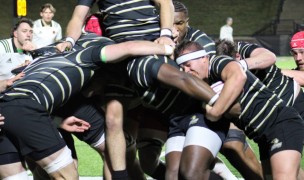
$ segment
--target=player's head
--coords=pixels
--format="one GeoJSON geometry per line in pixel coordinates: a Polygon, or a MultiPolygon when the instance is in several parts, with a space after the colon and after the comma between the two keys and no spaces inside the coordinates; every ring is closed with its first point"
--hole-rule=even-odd
{"type": "Polygon", "coordinates": [[[47,23],[50,23],[52,19],[53,18],[56,11],[56,10],[53,6],[52,4],[48,3],[44,4],[42,7],[41,5],[40,11],[40,15],[43,21],[47,23]]]}
{"type": "Polygon", "coordinates": [[[33,23],[30,19],[26,18],[22,18],[14,25],[13,30],[11,36],[14,40],[15,45],[17,46],[21,46],[23,45],[25,41],[32,41],[33,33],[33,23]]]}
{"type": "Polygon", "coordinates": [[[233,18],[231,17],[227,17],[226,22],[227,25],[231,26],[233,23],[233,18]]]}
{"type": "Polygon", "coordinates": [[[209,55],[199,43],[191,41],[183,41],[175,50],[175,55],[177,64],[181,67],[182,67],[184,71],[193,75],[201,79],[207,79],[209,71],[208,72],[209,66],[209,55]]]}
{"type": "Polygon", "coordinates": [[[304,70],[304,31],[300,31],[300,32],[295,33],[291,39],[290,44],[291,51],[290,51],[297,65],[297,68],[300,70],[304,70]]]}
{"type": "Polygon", "coordinates": [[[227,40],[219,40],[217,41],[216,42],[216,55],[226,55],[237,59],[238,61],[240,58],[240,56],[238,52],[237,53],[237,48],[235,44],[235,43],[232,42],[227,40]]]}
{"type": "Polygon", "coordinates": [[[174,18],[174,28],[178,31],[179,35],[178,39],[176,40],[179,42],[181,42],[184,38],[187,32],[188,28],[188,23],[189,19],[188,14],[188,10],[186,6],[182,3],[178,1],[173,1],[174,9],[175,9],[174,18]]]}

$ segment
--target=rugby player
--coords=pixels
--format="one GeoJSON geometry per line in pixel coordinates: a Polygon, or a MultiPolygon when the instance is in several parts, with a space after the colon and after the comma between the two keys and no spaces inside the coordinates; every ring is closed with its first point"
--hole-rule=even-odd
{"type": "Polygon", "coordinates": [[[296,66],[297,67],[293,70],[290,70],[284,69],[283,68],[282,73],[288,76],[293,77],[303,88],[304,84],[304,76],[303,72],[304,68],[304,31],[299,31],[292,36],[290,43],[290,48],[291,48],[290,52],[294,59],[296,66]]]}
{"type": "Polygon", "coordinates": [[[303,125],[303,120],[295,109],[285,104],[286,103],[270,90],[249,71],[244,71],[238,62],[227,56],[209,57],[205,50],[198,44],[194,42],[184,42],[176,51],[177,62],[185,71],[210,83],[220,81],[224,81],[224,86],[220,95],[215,96],[206,107],[207,117],[210,121],[219,121],[226,110],[235,102],[240,102],[241,110],[237,120],[232,121],[241,129],[242,129],[249,138],[254,140],[259,145],[260,157],[262,163],[264,178],[283,179],[297,179],[298,172],[300,167],[304,126],[303,125]]]}
{"type": "Polygon", "coordinates": [[[1,163],[0,170],[1,178],[11,178],[24,179],[27,175],[20,162],[19,153],[23,156],[33,159],[37,163],[54,179],[78,179],[78,175],[69,151],[56,129],[52,124],[49,114],[65,103],[85,85],[92,76],[95,69],[100,66],[103,66],[105,62],[117,62],[129,56],[137,55],[158,54],[166,54],[164,46],[145,41],[136,41],[117,44],[106,38],[101,38],[97,39],[95,38],[77,42],[86,48],[73,52],[60,54],[40,59],[30,64],[24,71],[26,74],[23,79],[12,85],[12,87],[1,94],[1,113],[10,121],[3,126],[7,139],[6,144],[1,145],[1,155],[0,159],[1,163]],[[14,113],[18,108],[18,114],[14,113]]]}

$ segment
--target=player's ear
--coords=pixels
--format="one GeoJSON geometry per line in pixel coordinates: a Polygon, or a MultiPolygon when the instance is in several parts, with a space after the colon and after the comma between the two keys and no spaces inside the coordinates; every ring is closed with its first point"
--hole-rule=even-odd
{"type": "Polygon", "coordinates": [[[236,53],[235,55],[235,59],[238,60],[240,60],[241,56],[239,53],[236,53]]]}
{"type": "Polygon", "coordinates": [[[189,16],[186,21],[186,26],[189,26],[189,16]]]}

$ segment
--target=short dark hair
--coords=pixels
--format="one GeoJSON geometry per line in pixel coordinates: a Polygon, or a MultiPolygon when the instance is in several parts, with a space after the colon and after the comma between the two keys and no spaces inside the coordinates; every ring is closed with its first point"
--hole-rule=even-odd
{"type": "Polygon", "coordinates": [[[173,1],[173,5],[174,5],[175,12],[181,12],[185,13],[185,14],[188,18],[188,10],[186,6],[182,3],[178,1],[173,1]]]}
{"type": "Polygon", "coordinates": [[[235,57],[237,52],[237,48],[235,44],[235,43],[232,42],[227,40],[219,40],[215,42],[216,46],[216,55],[226,55],[231,57],[235,57]]]}
{"type": "Polygon", "coordinates": [[[180,56],[181,56],[182,52],[184,52],[186,50],[196,51],[200,50],[204,50],[204,48],[198,43],[194,41],[191,41],[185,40],[181,42],[175,49],[174,53],[174,57],[177,58],[180,56]]]}
{"type": "Polygon", "coordinates": [[[19,19],[18,21],[14,26],[11,33],[11,37],[14,37],[14,31],[16,31],[22,22],[23,23],[27,23],[32,29],[33,25],[33,21],[31,19],[23,17],[24,18],[19,19]]]}

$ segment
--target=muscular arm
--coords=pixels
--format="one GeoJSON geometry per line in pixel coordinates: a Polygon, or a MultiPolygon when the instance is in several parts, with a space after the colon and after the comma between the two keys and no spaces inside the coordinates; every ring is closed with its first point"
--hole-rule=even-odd
{"type": "Polygon", "coordinates": [[[304,85],[304,71],[292,70],[288,70],[286,69],[281,71],[284,75],[294,78],[299,84],[299,85],[303,87],[304,85]]]}
{"type": "Polygon", "coordinates": [[[217,120],[227,111],[240,95],[242,91],[247,78],[245,72],[242,70],[240,65],[236,62],[229,62],[224,68],[221,74],[221,77],[224,82],[224,86],[222,91],[218,99],[212,108],[208,110],[208,114],[215,118],[208,118],[212,121],[216,121],[217,120]]]}
{"type": "Polygon", "coordinates": [[[174,87],[195,98],[199,100],[201,100],[207,103],[215,94],[215,93],[207,83],[198,78],[184,72],[179,71],[178,69],[168,64],[163,64],[160,68],[159,72],[158,73],[157,78],[159,81],[172,87],[174,87]]]}
{"type": "MultiPolygon", "coordinates": [[[[85,22],[86,15],[87,15],[90,9],[90,7],[82,5],[77,5],[74,10],[72,17],[67,26],[66,32],[66,36],[69,37],[73,38],[75,42],[78,40],[81,34],[81,30],[84,22],[85,22]]],[[[58,50],[62,52],[63,51],[67,48],[71,49],[71,43],[67,42],[62,42],[64,43],[61,43],[56,46],[58,50]]]]}
{"type": "MultiPolygon", "coordinates": [[[[172,1],[173,0],[153,0],[155,3],[160,9],[160,25],[161,29],[168,29],[172,30],[173,29],[174,19],[174,7],[172,1]]],[[[167,37],[159,37],[155,42],[162,44],[166,44],[168,45],[175,46],[175,44],[172,39],[171,39],[167,37]]]]}
{"type": "Polygon", "coordinates": [[[165,28],[172,29],[174,21],[174,7],[172,1],[173,0],[153,0],[160,9],[160,24],[161,28],[165,28]]]}
{"type": "Polygon", "coordinates": [[[153,54],[162,55],[170,55],[173,53],[173,49],[170,47],[166,47],[170,49],[171,50],[166,50],[165,45],[159,44],[153,42],[145,41],[129,41],[117,44],[109,45],[105,47],[105,52],[106,62],[114,63],[125,59],[128,57],[135,56],[149,55],[153,54]]]}
{"type": "Polygon", "coordinates": [[[90,9],[90,7],[82,5],[77,5],[74,10],[72,17],[68,24],[66,31],[66,35],[69,37],[72,37],[75,41],[78,40],[81,34],[81,30],[86,17],[90,9]]]}
{"type": "Polygon", "coordinates": [[[255,48],[250,55],[250,57],[245,59],[248,66],[248,69],[264,69],[271,66],[271,65],[275,64],[276,60],[276,58],[275,54],[268,50],[264,48],[255,48]]]}

